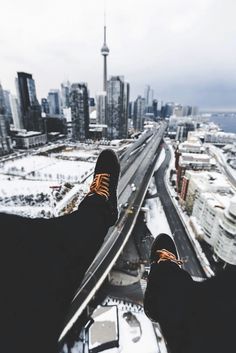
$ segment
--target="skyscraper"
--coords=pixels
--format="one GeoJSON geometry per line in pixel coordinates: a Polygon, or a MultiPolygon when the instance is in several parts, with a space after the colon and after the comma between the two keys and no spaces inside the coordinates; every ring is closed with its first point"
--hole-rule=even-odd
{"type": "Polygon", "coordinates": [[[152,107],[154,95],[154,90],[150,88],[152,87],[149,85],[148,85],[145,87],[144,96],[146,104],[146,112],[147,112],[151,113],[152,111],[152,107]]]}
{"type": "Polygon", "coordinates": [[[41,101],[41,107],[42,113],[49,114],[50,112],[48,100],[46,98],[42,98],[41,101]]]}
{"type": "Polygon", "coordinates": [[[0,114],[4,115],[5,113],[5,106],[4,93],[1,83],[0,84],[0,114]]]}
{"type": "Polygon", "coordinates": [[[61,111],[61,106],[60,91],[55,89],[55,90],[53,89],[49,91],[47,100],[49,105],[49,114],[52,115],[60,115],[61,111]]]}
{"type": "Polygon", "coordinates": [[[87,85],[86,83],[75,83],[71,85],[70,100],[71,113],[72,127],[72,135],[73,139],[78,140],[83,140],[89,138],[89,101],[87,85]]]}
{"type": "Polygon", "coordinates": [[[0,83],[0,114],[2,115],[1,130],[1,135],[2,137],[6,137],[6,136],[10,135],[10,121],[8,117],[8,110],[7,105],[5,100],[5,96],[4,91],[0,83]]]}
{"type": "Polygon", "coordinates": [[[26,130],[41,131],[42,129],[41,109],[37,99],[36,92],[35,83],[33,79],[31,74],[26,73],[22,72],[17,73],[18,76],[16,80],[16,86],[21,109],[21,113],[23,121],[23,125],[26,130]]]}
{"type": "Polygon", "coordinates": [[[121,138],[127,138],[128,134],[128,123],[129,111],[129,107],[130,89],[130,84],[126,82],[124,82],[124,98],[123,102],[124,110],[124,122],[121,126],[120,132],[121,138]]]}
{"type": "Polygon", "coordinates": [[[63,109],[68,108],[69,108],[69,104],[70,88],[71,86],[69,81],[68,81],[61,83],[61,91],[62,107],[63,109]]]}
{"type": "Polygon", "coordinates": [[[155,98],[153,101],[152,107],[153,105],[153,112],[154,118],[157,118],[158,116],[158,102],[155,98]]]}
{"type": "Polygon", "coordinates": [[[140,96],[138,96],[134,103],[133,122],[133,126],[135,130],[141,131],[143,130],[143,126],[145,114],[145,107],[146,103],[145,102],[145,98],[143,98],[140,96]]]}
{"type": "Polygon", "coordinates": [[[163,105],[162,107],[162,117],[165,118],[169,118],[172,114],[173,116],[173,112],[175,105],[175,103],[171,102],[167,102],[164,107],[163,105]]]}
{"type": "Polygon", "coordinates": [[[100,92],[98,92],[96,96],[96,100],[97,114],[97,120],[99,124],[106,124],[106,118],[105,120],[106,113],[107,95],[108,94],[104,91],[100,92]]]}
{"type": "Polygon", "coordinates": [[[107,116],[108,136],[109,139],[114,139],[118,138],[119,139],[126,138],[128,133],[127,128],[128,116],[129,94],[129,84],[124,82],[124,76],[112,76],[108,82],[107,87],[107,106],[108,112],[107,116]]]}
{"type": "Polygon", "coordinates": [[[12,113],[10,103],[10,91],[7,90],[3,90],[5,105],[5,115],[9,123],[12,123],[13,122],[12,117],[12,113]]]}
{"type": "Polygon", "coordinates": [[[9,136],[9,126],[6,119],[6,112],[4,96],[4,92],[0,83],[0,156],[6,154],[10,153],[12,148],[11,147],[11,140],[9,136]]]}
{"type": "Polygon", "coordinates": [[[23,123],[23,119],[22,121],[20,109],[19,102],[16,96],[12,95],[10,95],[10,102],[13,119],[13,123],[15,128],[18,129],[22,129],[24,128],[23,123]]]}

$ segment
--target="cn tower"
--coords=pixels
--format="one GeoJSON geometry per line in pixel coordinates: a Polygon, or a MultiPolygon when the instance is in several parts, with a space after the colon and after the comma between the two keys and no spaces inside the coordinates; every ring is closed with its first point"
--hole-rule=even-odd
{"type": "Polygon", "coordinates": [[[104,42],[103,46],[101,50],[101,54],[102,54],[104,58],[104,62],[103,77],[103,90],[106,91],[107,91],[107,57],[109,54],[109,49],[106,43],[106,21],[104,21],[104,42]]]}

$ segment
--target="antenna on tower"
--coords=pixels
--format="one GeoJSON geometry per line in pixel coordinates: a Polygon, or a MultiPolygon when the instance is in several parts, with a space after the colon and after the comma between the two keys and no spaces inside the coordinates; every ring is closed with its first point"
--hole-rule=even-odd
{"type": "Polygon", "coordinates": [[[104,59],[102,60],[104,60],[103,79],[103,90],[106,91],[107,89],[107,57],[109,54],[109,49],[106,42],[106,0],[104,0],[104,42],[103,46],[101,50],[101,53],[104,59]]]}
{"type": "Polygon", "coordinates": [[[106,0],[104,0],[104,44],[106,44],[106,0]]]}
{"type": "Polygon", "coordinates": [[[106,26],[106,0],[104,0],[104,26],[106,26]]]}

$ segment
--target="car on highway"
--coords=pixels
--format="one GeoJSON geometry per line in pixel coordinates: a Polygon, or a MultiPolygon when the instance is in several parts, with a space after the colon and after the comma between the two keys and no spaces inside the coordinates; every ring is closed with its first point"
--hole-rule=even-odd
{"type": "MultiPolygon", "coordinates": [[[[129,204],[130,203],[126,202],[123,204],[119,204],[119,209],[128,209],[129,208],[129,204]]],[[[131,210],[133,211],[135,208],[134,206],[131,206],[130,209],[131,210]]]]}
{"type": "Polygon", "coordinates": [[[123,204],[121,204],[121,206],[123,209],[127,209],[129,205],[129,203],[127,202],[123,204]]]}
{"type": "Polygon", "coordinates": [[[133,182],[131,185],[131,188],[132,192],[136,191],[136,186],[133,182]]]}

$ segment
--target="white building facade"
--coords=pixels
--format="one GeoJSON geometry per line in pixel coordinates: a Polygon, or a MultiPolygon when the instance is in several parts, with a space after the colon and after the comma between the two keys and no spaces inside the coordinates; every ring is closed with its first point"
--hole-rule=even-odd
{"type": "Polygon", "coordinates": [[[232,265],[236,265],[236,198],[234,197],[231,201],[229,207],[225,211],[222,218],[219,221],[219,227],[216,241],[214,249],[215,254],[222,260],[226,263],[232,265]]]}
{"type": "Polygon", "coordinates": [[[196,223],[201,227],[202,231],[203,238],[209,245],[213,246],[215,245],[218,233],[219,220],[222,218],[224,210],[228,206],[230,198],[229,195],[220,195],[213,193],[198,193],[195,198],[192,215],[196,223]]]}

